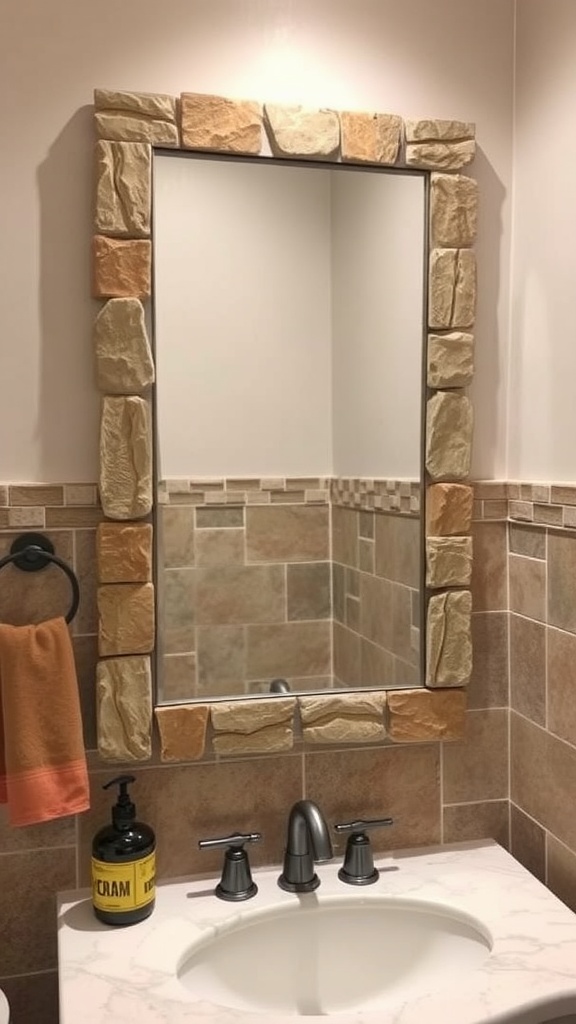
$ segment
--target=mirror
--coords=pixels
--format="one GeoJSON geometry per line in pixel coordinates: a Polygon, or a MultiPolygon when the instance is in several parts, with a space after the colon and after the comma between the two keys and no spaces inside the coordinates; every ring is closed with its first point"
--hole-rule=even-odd
{"type": "Polygon", "coordinates": [[[423,584],[421,503],[426,177],[418,171],[214,157],[155,151],[153,161],[154,327],[156,358],[156,483],[157,489],[158,703],[267,693],[274,679],[282,678],[293,692],[309,693],[334,688],[423,686],[421,631],[423,584]]]}

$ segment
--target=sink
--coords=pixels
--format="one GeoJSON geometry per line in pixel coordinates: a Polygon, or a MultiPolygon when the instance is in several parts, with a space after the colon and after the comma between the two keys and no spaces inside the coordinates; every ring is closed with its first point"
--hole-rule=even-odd
{"type": "Polygon", "coordinates": [[[213,932],[192,944],[181,958],[177,972],[180,983],[193,992],[196,998],[237,1010],[307,1016],[390,1009],[390,1004],[447,987],[464,972],[480,966],[489,956],[492,943],[488,932],[477,918],[442,904],[414,899],[373,896],[324,897],[315,893],[300,896],[295,904],[250,912],[218,924],[213,932]]]}

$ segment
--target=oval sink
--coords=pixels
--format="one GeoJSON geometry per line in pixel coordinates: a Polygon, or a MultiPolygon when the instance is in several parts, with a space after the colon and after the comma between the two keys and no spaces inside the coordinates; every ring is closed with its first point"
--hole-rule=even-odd
{"type": "Polygon", "coordinates": [[[276,1012],[295,1015],[322,1015],[358,1011],[376,1011],[391,1007],[392,1003],[437,991],[485,961],[491,949],[490,935],[477,919],[443,905],[417,900],[359,896],[323,898],[309,893],[295,904],[237,916],[191,947],[181,960],[177,977],[197,998],[234,1009],[263,1013],[276,1012]]]}

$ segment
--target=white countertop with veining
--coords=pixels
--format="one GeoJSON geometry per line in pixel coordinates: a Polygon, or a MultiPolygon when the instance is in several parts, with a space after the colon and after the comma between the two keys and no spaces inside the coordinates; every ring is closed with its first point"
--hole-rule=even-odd
{"type": "MultiPolygon", "coordinates": [[[[337,1013],[338,1024],[463,1024],[494,1022],[540,1024],[576,1012],[576,916],[496,843],[482,842],[391,853],[376,860],[381,873],[377,884],[362,888],[361,897],[395,896],[439,902],[479,919],[493,936],[493,948],[483,965],[459,977],[457,970],[447,989],[392,1003],[389,1010],[377,1013],[337,1013]]],[[[254,899],[235,905],[218,900],[210,893],[217,880],[184,880],[158,885],[155,911],[145,922],[126,928],[110,928],[94,919],[88,891],[62,894],[59,905],[59,968],[61,1024],[199,1024],[287,1024],[294,1016],[245,1012],[197,1001],[175,976],[184,953],[197,937],[215,929],[222,920],[256,911],[270,903],[289,906],[298,898],[277,888],[278,869],[254,872],[260,891],[254,899]]],[[[359,888],[344,886],[337,878],[338,861],[318,866],[321,886],[313,896],[359,895],[359,888]]]]}

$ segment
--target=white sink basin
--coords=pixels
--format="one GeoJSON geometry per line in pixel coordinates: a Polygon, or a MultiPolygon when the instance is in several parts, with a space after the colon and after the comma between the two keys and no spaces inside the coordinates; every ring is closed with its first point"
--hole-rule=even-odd
{"type": "Polygon", "coordinates": [[[437,903],[398,898],[350,896],[325,898],[315,893],[301,896],[295,905],[244,914],[242,920],[220,925],[215,933],[194,943],[183,956],[177,973],[182,984],[194,992],[196,998],[238,1010],[266,1013],[275,1012],[296,1015],[320,1015],[389,1009],[392,1002],[442,989],[467,970],[475,969],[488,958],[492,942],[486,929],[472,916],[437,903]]]}

